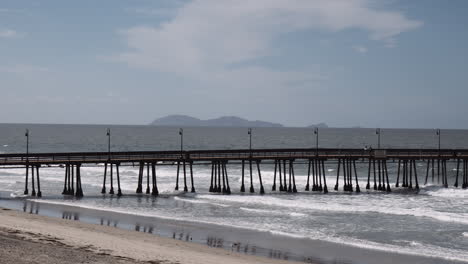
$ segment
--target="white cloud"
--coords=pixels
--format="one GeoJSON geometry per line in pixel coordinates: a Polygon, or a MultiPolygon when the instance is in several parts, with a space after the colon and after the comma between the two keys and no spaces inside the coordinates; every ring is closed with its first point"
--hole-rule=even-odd
{"type": "Polygon", "coordinates": [[[17,32],[14,30],[9,29],[5,29],[1,30],[0,28],[0,38],[14,38],[22,36],[17,32]]]}
{"type": "Polygon", "coordinates": [[[120,55],[121,59],[133,65],[165,71],[174,72],[186,72],[196,68],[211,66],[218,67],[245,61],[263,56],[271,55],[273,39],[279,35],[290,32],[309,29],[316,29],[336,32],[348,29],[358,29],[368,32],[370,39],[382,42],[386,45],[394,45],[395,39],[400,33],[412,30],[421,26],[422,22],[409,19],[399,12],[380,10],[373,8],[370,1],[362,0],[317,0],[313,1],[305,0],[267,0],[245,1],[195,0],[181,7],[173,19],[156,27],[140,26],[120,31],[124,35],[131,50],[120,55]]]}
{"type": "MultiPolygon", "coordinates": [[[[373,1],[363,0],[263,0],[247,1],[225,0],[194,0],[183,5],[174,12],[174,16],[167,21],[156,26],[138,26],[118,31],[124,38],[129,49],[117,56],[117,60],[125,62],[132,66],[164,72],[173,73],[203,81],[205,86],[222,87],[228,86],[241,87],[248,91],[261,86],[269,86],[270,91],[276,87],[277,91],[282,89],[291,82],[300,83],[326,79],[320,71],[301,70],[297,71],[276,71],[263,66],[251,67],[248,62],[265,56],[278,55],[274,47],[275,39],[283,34],[308,30],[316,30],[330,32],[338,32],[352,29],[367,32],[369,39],[379,42],[386,46],[395,46],[397,35],[421,27],[422,22],[407,18],[400,12],[385,10],[384,6],[377,7],[373,1]],[[272,78],[270,83],[265,78],[272,78]],[[310,79],[310,75],[317,77],[310,79]]],[[[366,52],[367,48],[361,47],[357,52],[366,52]]]]}
{"type": "Polygon", "coordinates": [[[178,8],[170,7],[162,7],[160,8],[150,8],[152,9],[146,8],[141,8],[127,9],[127,11],[143,15],[152,16],[165,17],[172,16],[176,15],[177,9],[178,8]]]}
{"type": "Polygon", "coordinates": [[[19,74],[34,73],[41,73],[48,72],[52,71],[49,68],[31,65],[19,64],[15,64],[17,65],[7,66],[0,66],[0,72],[7,73],[19,74]]]}
{"type": "Polygon", "coordinates": [[[361,53],[367,53],[368,49],[366,47],[358,45],[354,46],[353,47],[353,48],[356,52],[361,53]]]}

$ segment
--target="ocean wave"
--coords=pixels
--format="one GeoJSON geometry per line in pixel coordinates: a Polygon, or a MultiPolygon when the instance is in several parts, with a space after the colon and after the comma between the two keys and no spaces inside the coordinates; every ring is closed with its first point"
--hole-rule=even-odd
{"type": "Polygon", "coordinates": [[[187,199],[175,196],[174,199],[180,201],[196,204],[208,204],[223,207],[229,207],[229,205],[225,204],[218,203],[214,203],[210,201],[197,200],[191,199],[187,199]]]}
{"type": "MultiPolygon", "coordinates": [[[[339,212],[355,213],[358,212],[372,212],[390,215],[412,216],[419,217],[426,217],[445,222],[453,222],[457,223],[468,224],[468,213],[459,213],[441,212],[428,208],[421,207],[405,208],[396,208],[391,205],[400,201],[395,201],[385,206],[379,204],[373,205],[368,203],[368,199],[366,204],[352,204],[354,203],[345,204],[341,201],[331,201],[333,202],[324,201],[311,203],[310,201],[298,201],[294,201],[294,208],[298,210],[298,208],[316,211],[339,212]]],[[[256,205],[277,206],[290,208],[291,204],[290,200],[275,198],[277,197],[257,197],[254,199],[244,196],[219,196],[201,195],[198,197],[205,199],[219,200],[225,202],[236,202],[246,204],[256,205]]]]}
{"type": "MultiPolygon", "coordinates": [[[[427,245],[414,241],[409,241],[410,247],[391,244],[386,244],[344,236],[326,234],[316,230],[311,234],[303,235],[294,233],[278,231],[271,229],[255,227],[255,225],[244,225],[224,222],[204,220],[192,218],[178,217],[170,216],[161,214],[156,211],[149,213],[140,211],[136,212],[128,208],[107,208],[102,206],[85,204],[81,203],[80,200],[64,201],[42,200],[30,199],[35,202],[50,204],[63,205],[102,211],[149,217],[154,217],[166,220],[171,220],[220,226],[237,228],[247,230],[253,230],[259,232],[263,232],[288,237],[303,239],[320,240],[359,248],[410,255],[439,258],[456,261],[468,261],[468,252],[440,247],[431,245],[427,245]]],[[[465,237],[468,234],[463,233],[465,237]]]]}
{"type": "Polygon", "coordinates": [[[463,189],[451,188],[440,188],[442,189],[433,190],[429,190],[425,192],[428,195],[436,197],[451,198],[461,198],[463,199],[468,198],[468,191],[463,189]]]}

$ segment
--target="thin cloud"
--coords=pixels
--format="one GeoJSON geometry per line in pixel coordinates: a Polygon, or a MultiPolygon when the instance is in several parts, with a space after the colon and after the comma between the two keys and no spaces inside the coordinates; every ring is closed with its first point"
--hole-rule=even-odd
{"type": "Polygon", "coordinates": [[[6,73],[19,74],[33,73],[37,73],[52,72],[49,68],[31,65],[21,64],[16,64],[18,65],[6,66],[0,66],[0,72],[6,73]]]}
{"type": "Polygon", "coordinates": [[[353,47],[353,48],[356,52],[361,53],[367,53],[368,49],[366,47],[358,45],[354,46],[353,47]]]}
{"type": "Polygon", "coordinates": [[[125,39],[130,50],[118,55],[119,59],[131,65],[168,72],[183,73],[190,73],[208,68],[220,68],[231,64],[238,63],[273,54],[274,39],[282,34],[292,32],[311,29],[336,32],[352,29],[356,29],[368,32],[370,39],[384,43],[384,46],[394,46],[398,35],[404,32],[413,30],[421,26],[422,22],[406,18],[402,13],[380,9],[375,9],[371,2],[363,0],[339,0],[335,1],[323,0],[310,1],[306,0],[293,0],[289,1],[273,0],[261,0],[244,2],[212,0],[195,0],[181,7],[174,18],[167,22],[154,27],[144,26],[139,26],[119,31],[125,39]]]}
{"type": "Polygon", "coordinates": [[[13,38],[21,37],[22,35],[17,32],[17,31],[10,29],[2,29],[4,30],[0,30],[0,38],[10,39],[13,38]]]}
{"type": "Polygon", "coordinates": [[[280,71],[270,68],[266,65],[250,65],[250,61],[264,57],[281,55],[275,47],[275,39],[284,34],[311,30],[329,32],[333,34],[348,30],[359,30],[367,33],[370,40],[380,43],[384,46],[394,46],[398,35],[415,29],[421,26],[422,22],[408,18],[399,12],[389,11],[382,7],[377,8],[373,2],[362,0],[338,0],[334,1],[324,0],[293,0],[287,1],[277,0],[236,1],[222,0],[195,0],[176,8],[177,12],[172,18],[155,26],[137,26],[118,31],[128,46],[127,50],[115,56],[115,59],[134,67],[168,73],[192,79],[205,91],[215,92],[221,90],[227,93],[232,91],[263,94],[267,92],[282,94],[286,88],[291,89],[293,84],[304,88],[318,87],[317,82],[324,82],[333,77],[320,71],[313,71],[306,69],[284,70],[280,71]]]}

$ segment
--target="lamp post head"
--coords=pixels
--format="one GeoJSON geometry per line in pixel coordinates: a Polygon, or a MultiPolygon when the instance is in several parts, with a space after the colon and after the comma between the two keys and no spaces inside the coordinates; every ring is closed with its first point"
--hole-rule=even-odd
{"type": "Polygon", "coordinates": [[[110,136],[111,132],[110,133],[110,128],[107,128],[107,130],[106,135],[109,136],[110,136]]]}
{"type": "Polygon", "coordinates": [[[248,128],[248,134],[251,135],[252,133],[252,128],[248,128]]]}
{"type": "Polygon", "coordinates": [[[436,131],[436,135],[440,136],[440,129],[437,129],[436,131]]]}
{"type": "Polygon", "coordinates": [[[183,133],[183,129],[181,127],[179,130],[179,135],[181,135],[182,137],[183,133]]]}
{"type": "Polygon", "coordinates": [[[318,127],[315,127],[314,130],[314,134],[318,134],[318,127]]]}
{"type": "Polygon", "coordinates": [[[380,128],[377,128],[376,130],[376,134],[379,135],[380,133],[380,128]]]}
{"type": "Polygon", "coordinates": [[[29,137],[29,129],[26,129],[25,133],[25,137],[29,137]]]}

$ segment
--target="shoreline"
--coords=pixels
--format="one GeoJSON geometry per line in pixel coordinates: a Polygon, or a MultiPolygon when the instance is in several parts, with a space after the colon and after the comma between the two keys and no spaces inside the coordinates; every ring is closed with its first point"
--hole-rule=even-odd
{"type": "MultiPolygon", "coordinates": [[[[13,234],[21,244],[34,242],[36,247],[43,244],[54,244],[61,249],[66,248],[89,253],[95,257],[105,255],[110,256],[109,261],[103,263],[112,263],[111,260],[117,259],[130,261],[153,263],[224,263],[228,264],[241,263],[292,263],[288,261],[271,259],[243,254],[218,248],[211,248],[199,244],[157,236],[141,232],[135,232],[109,226],[90,224],[79,221],[73,221],[15,211],[10,209],[2,208],[0,212],[0,238],[5,239],[13,239],[4,233],[13,234]]],[[[45,251],[41,254],[47,256],[49,252],[45,251]]],[[[24,252],[26,256],[30,252],[24,252]]]]}
{"type": "Polygon", "coordinates": [[[213,248],[222,250],[226,252],[236,252],[244,256],[255,256],[270,260],[290,260],[311,263],[375,263],[378,259],[378,263],[412,263],[416,264],[423,263],[462,263],[439,258],[428,257],[375,250],[324,241],[278,235],[273,232],[263,232],[231,227],[157,218],[153,217],[120,213],[60,204],[41,203],[33,200],[1,199],[0,206],[30,214],[37,214],[54,218],[60,218],[73,221],[67,222],[81,222],[98,226],[107,226],[136,233],[149,233],[153,236],[193,244],[207,248],[213,248]]]}

